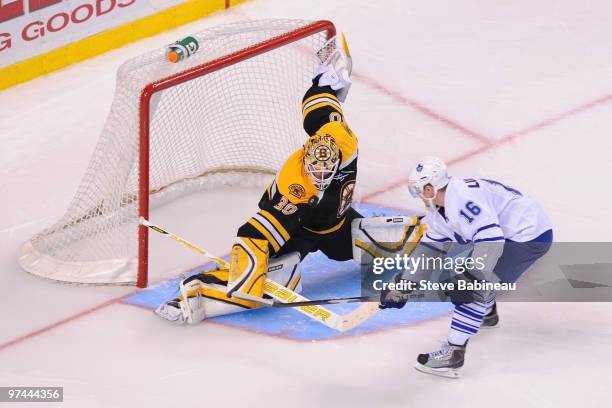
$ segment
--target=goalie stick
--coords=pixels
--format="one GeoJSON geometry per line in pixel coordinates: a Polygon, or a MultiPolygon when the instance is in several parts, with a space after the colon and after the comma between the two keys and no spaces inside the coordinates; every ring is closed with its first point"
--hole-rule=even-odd
{"type": "MultiPolygon", "coordinates": [[[[267,278],[264,285],[264,293],[276,300],[272,304],[261,302],[263,305],[279,307],[294,307],[298,311],[316,321],[338,331],[345,331],[353,329],[378,312],[378,301],[368,301],[354,310],[344,315],[340,315],[329,310],[312,301],[284,286],[267,278]]],[[[173,240],[207,257],[221,266],[229,267],[229,263],[222,259],[209,253],[197,246],[141,217],[140,224],[173,240]]],[[[327,299],[328,303],[346,303],[338,301],[341,299],[327,299]]]]}
{"type": "MultiPolygon", "coordinates": [[[[373,296],[367,297],[363,297],[356,297],[334,298],[314,300],[310,300],[288,303],[273,302],[268,306],[275,307],[291,307],[315,305],[328,304],[339,304],[361,302],[372,302],[381,303],[381,296],[373,296]]],[[[413,294],[407,293],[401,295],[400,299],[407,301],[414,299],[420,299],[424,297],[423,294],[413,294]]]]}
{"type": "MultiPolygon", "coordinates": [[[[371,296],[369,297],[357,297],[335,298],[302,301],[289,303],[285,303],[273,302],[266,305],[273,307],[291,307],[315,305],[330,304],[339,304],[361,302],[374,302],[381,303],[381,296],[371,296]]],[[[420,299],[425,296],[422,294],[413,294],[407,293],[402,295],[399,299],[407,301],[414,299],[420,299]]]]}
{"type": "Polygon", "coordinates": [[[340,304],[360,302],[379,302],[381,297],[346,297],[344,298],[332,298],[326,299],[310,300],[297,302],[285,303],[274,302],[269,306],[274,307],[281,307],[279,308],[288,307],[307,306],[312,305],[335,304],[340,304]]]}

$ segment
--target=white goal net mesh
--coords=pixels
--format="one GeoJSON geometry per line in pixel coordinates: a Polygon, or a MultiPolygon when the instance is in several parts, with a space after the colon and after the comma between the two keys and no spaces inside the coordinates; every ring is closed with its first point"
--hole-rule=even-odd
{"type": "MultiPolygon", "coordinates": [[[[325,32],[320,32],[210,73],[155,93],[150,104],[150,136],[149,183],[151,206],[165,204],[183,194],[220,185],[263,184],[276,172],[288,155],[303,144],[306,135],[302,128],[301,98],[309,86],[318,62],[315,53],[327,40],[325,32]]],[[[139,165],[139,107],[142,90],[150,83],[179,75],[209,62],[308,25],[306,21],[284,20],[258,20],[214,27],[192,35],[199,41],[199,52],[175,64],[166,61],[164,47],[129,60],[118,71],[114,101],[90,163],[77,192],[66,213],[58,222],[35,236],[21,247],[20,262],[22,267],[33,274],[60,281],[90,283],[135,283],[137,270],[139,165]]]]}

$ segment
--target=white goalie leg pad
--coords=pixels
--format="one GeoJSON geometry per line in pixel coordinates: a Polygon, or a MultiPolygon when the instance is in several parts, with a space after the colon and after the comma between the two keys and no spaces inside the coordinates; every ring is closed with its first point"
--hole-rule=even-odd
{"type": "Polygon", "coordinates": [[[154,312],[158,316],[164,319],[173,323],[180,324],[186,323],[182,310],[178,301],[168,301],[161,304],[154,312]]]}
{"type": "Polygon", "coordinates": [[[269,259],[267,276],[270,279],[280,284],[289,288],[298,293],[301,293],[302,286],[301,282],[300,255],[298,252],[292,252],[287,254],[269,259]]]}
{"type": "Polygon", "coordinates": [[[195,296],[182,301],[169,301],[164,303],[157,308],[154,313],[158,316],[175,324],[196,324],[208,318],[234,313],[246,310],[245,308],[201,296],[195,296]]]}
{"type": "Polygon", "coordinates": [[[415,214],[414,216],[380,216],[354,219],[351,224],[351,228],[353,247],[353,257],[354,261],[361,265],[366,265],[371,263],[373,258],[378,257],[393,257],[398,254],[402,255],[406,254],[409,255],[420,240],[424,233],[426,227],[420,223],[418,218],[415,214]]]}
{"type": "Polygon", "coordinates": [[[200,322],[206,318],[206,311],[204,299],[199,294],[198,289],[205,286],[200,280],[193,280],[187,283],[180,281],[179,286],[181,294],[184,300],[180,301],[176,300],[167,301],[160,305],[154,312],[158,316],[173,323],[180,324],[195,324],[200,322]],[[197,295],[189,297],[188,292],[195,293],[197,295]]]}
{"type": "Polygon", "coordinates": [[[168,301],[159,306],[154,312],[157,316],[176,324],[196,324],[208,318],[248,310],[243,307],[203,296],[200,289],[204,288],[225,291],[226,288],[219,285],[208,285],[198,280],[193,280],[185,284],[182,281],[179,285],[182,296],[184,300],[180,301],[174,300],[168,301]],[[190,292],[193,296],[188,296],[190,292]]]}
{"type": "Polygon", "coordinates": [[[205,314],[205,318],[210,318],[218,316],[226,315],[247,310],[250,310],[243,307],[231,304],[226,303],[215,299],[203,298],[205,314]]]}
{"type": "Polygon", "coordinates": [[[196,279],[187,282],[183,281],[180,282],[179,286],[181,294],[184,300],[179,303],[182,311],[185,322],[189,324],[196,324],[202,321],[206,318],[206,303],[204,298],[200,294],[199,289],[207,287],[204,283],[196,279]],[[188,296],[189,292],[195,292],[197,295],[190,297],[188,296]]]}

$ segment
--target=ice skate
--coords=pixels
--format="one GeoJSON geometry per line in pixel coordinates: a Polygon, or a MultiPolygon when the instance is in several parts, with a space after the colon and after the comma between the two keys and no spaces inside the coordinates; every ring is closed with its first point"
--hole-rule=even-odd
{"type": "Polygon", "coordinates": [[[486,328],[486,329],[499,327],[499,316],[497,312],[496,303],[494,303],[492,308],[490,312],[485,315],[482,323],[481,328],[486,328]]]}
{"type": "Polygon", "coordinates": [[[460,378],[459,369],[463,366],[466,346],[460,346],[447,343],[439,350],[426,354],[419,354],[415,368],[419,371],[449,378],[460,378]]]}

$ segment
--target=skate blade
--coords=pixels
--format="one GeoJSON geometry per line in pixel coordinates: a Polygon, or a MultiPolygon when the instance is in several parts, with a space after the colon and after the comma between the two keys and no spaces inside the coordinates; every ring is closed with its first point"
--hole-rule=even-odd
{"type": "Polygon", "coordinates": [[[414,367],[417,370],[421,372],[438,376],[455,379],[460,378],[460,373],[458,369],[452,368],[431,368],[426,366],[419,363],[416,363],[414,367]]]}

